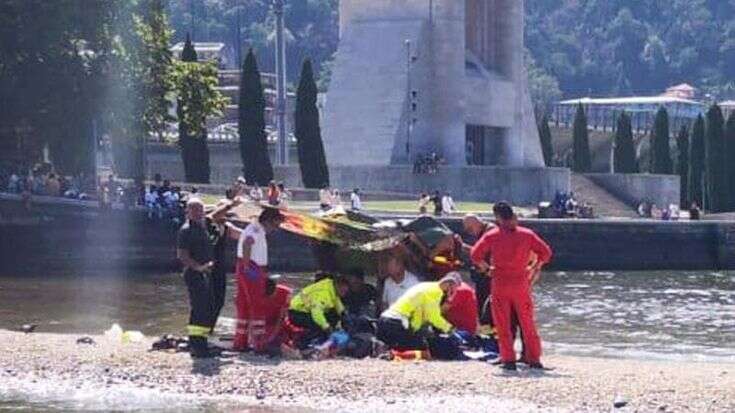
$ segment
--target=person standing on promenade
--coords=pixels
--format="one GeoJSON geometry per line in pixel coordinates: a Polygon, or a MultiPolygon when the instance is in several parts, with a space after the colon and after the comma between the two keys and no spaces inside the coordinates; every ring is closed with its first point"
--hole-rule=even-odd
{"type": "Polygon", "coordinates": [[[191,309],[187,330],[189,338],[190,353],[193,358],[206,358],[214,356],[208,349],[208,336],[212,328],[213,296],[210,282],[207,277],[212,271],[214,264],[213,247],[210,241],[207,228],[203,202],[197,198],[190,198],[187,203],[186,209],[187,221],[179,231],[177,238],[177,254],[178,258],[184,266],[183,276],[187,286],[191,309]]]}
{"type": "Polygon", "coordinates": [[[511,318],[513,311],[517,314],[521,328],[526,360],[532,369],[543,368],[540,360],[542,351],[541,342],[534,320],[534,307],[531,286],[538,280],[542,267],[550,261],[552,254],[551,248],[537,235],[531,230],[518,225],[516,216],[511,206],[503,201],[492,207],[498,227],[487,232],[473,247],[470,254],[472,261],[480,271],[488,274],[492,277],[491,286],[493,297],[491,306],[499,343],[502,368],[508,370],[516,370],[516,356],[513,346],[513,334],[511,324],[511,318]],[[538,258],[529,272],[528,263],[533,252],[538,258]]]}

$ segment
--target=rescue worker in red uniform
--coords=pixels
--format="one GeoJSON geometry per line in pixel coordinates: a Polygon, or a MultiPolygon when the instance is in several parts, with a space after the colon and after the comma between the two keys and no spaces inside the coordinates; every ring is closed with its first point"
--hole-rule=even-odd
{"type": "Polygon", "coordinates": [[[442,313],[447,321],[448,321],[458,330],[467,332],[474,336],[477,332],[479,319],[477,309],[478,307],[475,289],[463,281],[457,288],[452,295],[448,297],[442,307],[442,313]]]}
{"type": "Polygon", "coordinates": [[[517,314],[524,344],[526,361],[531,368],[543,368],[541,361],[541,342],[535,325],[532,286],[538,279],[542,267],[550,261],[552,252],[548,244],[532,231],[518,225],[516,216],[508,203],[500,202],[493,207],[497,227],[486,233],[471,249],[471,259],[479,270],[490,274],[493,297],[491,307],[498,338],[502,368],[508,370],[516,370],[516,356],[513,345],[513,334],[511,324],[511,316],[513,312],[517,314]],[[528,263],[533,252],[538,258],[529,270],[528,263]]]}
{"type": "Polygon", "coordinates": [[[286,321],[292,290],[287,286],[276,282],[282,277],[276,274],[269,275],[266,283],[265,294],[261,302],[261,311],[265,323],[261,334],[254,335],[251,341],[256,352],[276,355],[280,353],[280,348],[286,337],[286,321]]]}
{"type": "Polygon", "coordinates": [[[236,268],[237,289],[236,300],[237,319],[233,349],[237,351],[244,351],[255,347],[255,337],[264,334],[266,321],[262,310],[268,276],[268,251],[266,234],[278,228],[284,218],[277,209],[265,208],[256,221],[251,222],[242,232],[239,239],[237,251],[238,258],[236,268]]]}

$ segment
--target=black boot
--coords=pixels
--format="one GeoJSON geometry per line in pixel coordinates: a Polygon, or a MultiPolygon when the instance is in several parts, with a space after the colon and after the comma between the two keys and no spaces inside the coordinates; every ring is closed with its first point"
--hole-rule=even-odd
{"type": "Polygon", "coordinates": [[[507,363],[502,363],[501,367],[500,368],[505,371],[517,371],[517,367],[515,362],[511,362],[507,363]]]}
{"type": "Polygon", "coordinates": [[[195,336],[197,337],[191,336],[189,338],[189,346],[190,354],[192,358],[210,358],[214,356],[208,349],[208,345],[207,338],[203,337],[195,336]]]}

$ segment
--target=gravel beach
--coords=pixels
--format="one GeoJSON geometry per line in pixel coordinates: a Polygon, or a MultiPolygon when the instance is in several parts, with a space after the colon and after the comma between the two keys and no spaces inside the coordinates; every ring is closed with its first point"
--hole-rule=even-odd
{"type": "Polygon", "coordinates": [[[84,389],[91,394],[121,394],[138,401],[127,402],[130,407],[146,409],[146,398],[150,397],[172,408],[178,403],[187,404],[206,402],[225,410],[276,412],[307,411],[452,411],[547,412],[565,411],[582,412],[618,411],[625,412],[735,412],[735,364],[652,361],[577,357],[550,355],[544,361],[555,370],[542,373],[523,371],[510,376],[501,375],[496,368],[480,362],[392,362],[377,360],[280,361],[249,355],[235,355],[215,360],[194,362],[185,353],[148,352],[152,339],[145,338],[142,342],[122,344],[100,336],[93,336],[95,344],[76,344],[78,336],[70,335],[0,331],[0,398],[12,391],[33,394],[32,388],[56,389],[60,393],[68,393],[68,389],[84,389]]]}

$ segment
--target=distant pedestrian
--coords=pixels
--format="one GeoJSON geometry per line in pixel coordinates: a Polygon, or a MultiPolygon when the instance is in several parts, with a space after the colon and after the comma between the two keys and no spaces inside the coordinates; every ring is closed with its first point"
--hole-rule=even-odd
{"type": "Polygon", "coordinates": [[[280,192],[274,180],[269,183],[267,194],[267,200],[269,205],[275,206],[279,205],[280,201],[280,192]]]}
{"type": "Polygon", "coordinates": [[[320,208],[322,211],[326,211],[332,208],[332,194],[327,186],[323,186],[319,191],[319,196],[320,208]]]}
{"type": "Polygon", "coordinates": [[[431,197],[426,193],[421,193],[419,197],[418,208],[419,206],[419,213],[423,215],[427,213],[428,204],[430,203],[431,199],[431,197]]]}
{"type": "Polygon", "coordinates": [[[351,209],[354,211],[358,211],[362,210],[362,205],[360,196],[359,192],[359,188],[355,188],[351,194],[350,197],[351,205],[351,209]]]}
{"type": "Polygon", "coordinates": [[[443,214],[449,215],[455,212],[456,212],[456,206],[454,201],[450,193],[448,191],[442,198],[442,206],[443,214]]]}
{"type": "Polygon", "coordinates": [[[279,206],[282,208],[286,209],[289,207],[289,203],[292,198],[291,192],[287,190],[282,182],[281,182],[277,184],[279,191],[279,206]]]}
{"type": "Polygon", "coordinates": [[[256,183],[251,190],[249,195],[252,200],[257,203],[261,201],[263,198],[263,192],[261,188],[259,187],[257,183],[256,183]]]}
{"type": "Polygon", "coordinates": [[[697,221],[701,219],[701,210],[697,202],[692,202],[692,203],[689,210],[690,220],[695,221],[697,221]]]}
{"type": "Polygon", "coordinates": [[[437,216],[441,216],[443,213],[443,198],[438,190],[436,190],[430,200],[434,205],[434,215],[437,216]]]}

